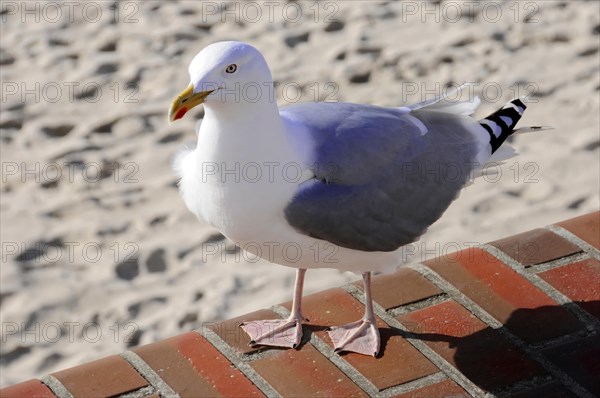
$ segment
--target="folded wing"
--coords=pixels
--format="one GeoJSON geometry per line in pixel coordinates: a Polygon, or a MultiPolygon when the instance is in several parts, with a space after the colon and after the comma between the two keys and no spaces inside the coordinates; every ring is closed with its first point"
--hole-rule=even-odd
{"type": "Polygon", "coordinates": [[[303,183],[285,210],[285,218],[296,230],[310,236],[328,241],[343,247],[365,251],[392,251],[417,239],[435,221],[441,216],[472,176],[481,153],[486,150],[485,131],[476,121],[466,116],[475,105],[445,104],[435,101],[417,109],[403,108],[387,108],[365,105],[338,103],[309,103],[284,108],[281,113],[283,118],[302,124],[310,132],[314,145],[313,178],[303,183]]]}

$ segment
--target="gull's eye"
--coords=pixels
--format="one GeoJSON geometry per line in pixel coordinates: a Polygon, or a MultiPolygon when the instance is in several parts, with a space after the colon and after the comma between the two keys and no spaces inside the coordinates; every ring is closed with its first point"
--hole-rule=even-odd
{"type": "Polygon", "coordinates": [[[232,64],[228,65],[225,71],[228,73],[234,73],[237,69],[237,65],[235,64],[232,64]]]}

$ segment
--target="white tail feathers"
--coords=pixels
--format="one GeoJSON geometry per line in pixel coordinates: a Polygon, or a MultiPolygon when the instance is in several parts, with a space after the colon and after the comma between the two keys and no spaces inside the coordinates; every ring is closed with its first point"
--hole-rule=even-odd
{"type": "Polygon", "coordinates": [[[413,111],[425,108],[452,114],[469,116],[473,114],[481,102],[480,98],[476,96],[473,98],[466,101],[459,101],[458,98],[450,98],[465,88],[471,85],[469,82],[454,88],[447,89],[446,92],[441,95],[434,98],[417,103],[403,108],[407,110],[413,111]]]}
{"type": "Polygon", "coordinates": [[[487,163],[492,163],[501,164],[505,161],[511,158],[518,156],[518,153],[514,147],[505,143],[495,152],[491,156],[487,161],[487,163]]]}

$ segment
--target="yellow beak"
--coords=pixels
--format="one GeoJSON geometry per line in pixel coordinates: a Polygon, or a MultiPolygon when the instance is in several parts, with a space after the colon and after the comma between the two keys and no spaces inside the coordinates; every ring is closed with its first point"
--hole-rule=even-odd
{"type": "Polygon", "coordinates": [[[168,117],[170,122],[172,122],[182,118],[189,110],[198,105],[203,103],[205,99],[208,95],[214,91],[214,90],[205,91],[197,93],[193,93],[193,85],[189,85],[186,89],[179,94],[172,102],[169,111],[168,117]]]}

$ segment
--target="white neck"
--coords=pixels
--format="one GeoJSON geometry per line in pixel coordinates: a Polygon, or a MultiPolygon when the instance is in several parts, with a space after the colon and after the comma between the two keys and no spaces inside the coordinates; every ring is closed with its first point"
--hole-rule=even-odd
{"type": "Polygon", "coordinates": [[[198,138],[198,145],[199,155],[203,161],[226,162],[276,162],[295,161],[295,155],[287,139],[282,121],[276,103],[263,95],[256,103],[247,102],[213,103],[205,105],[205,116],[202,122],[198,138]]]}
{"type": "MultiPolygon", "coordinates": [[[[229,238],[237,242],[249,241],[261,229],[269,230],[274,224],[274,220],[280,218],[285,204],[289,202],[297,189],[297,182],[291,181],[288,176],[298,169],[292,167],[288,173],[284,173],[288,166],[301,164],[298,155],[289,141],[276,103],[250,104],[233,103],[209,104],[206,108],[205,116],[199,132],[196,153],[196,175],[194,180],[203,184],[196,183],[190,202],[196,203],[196,213],[217,228],[229,238]],[[255,217],[259,217],[265,223],[257,225],[255,217]],[[260,170],[260,177],[255,179],[257,169],[260,170]]],[[[305,175],[302,169],[300,176],[305,175]]]]}

